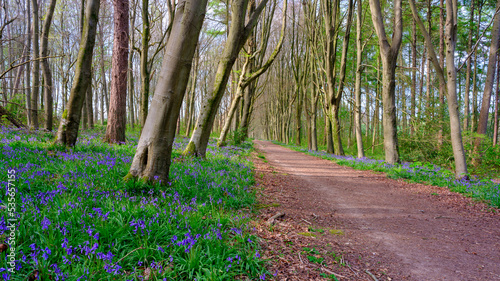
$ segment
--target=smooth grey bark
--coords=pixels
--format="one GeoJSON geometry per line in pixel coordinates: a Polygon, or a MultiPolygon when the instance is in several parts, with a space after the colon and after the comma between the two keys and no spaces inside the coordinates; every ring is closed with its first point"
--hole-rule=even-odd
{"type": "Polygon", "coordinates": [[[393,36],[390,44],[387,38],[385,29],[379,0],[369,0],[373,24],[378,37],[381,59],[383,67],[382,76],[382,90],[383,112],[384,143],[385,155],[385,161],[390,164],[394,164],[400,162],[399,154],[399,150],[397,134],[397,122],[395,102],[395,72],[397,59],[402,39],[402,15],[401,0],[394,0],[394,15],[393,36]]]}
{"type": "Polygon", "coordinates": [[[178,117],[189,79],[193,58],[207,7],[207,0],[182,0],[178,3],[173,22],[171,32],[166,48],[159,78],[152,101],[150,113],[146,119],[132,164],[129,173],[125,179],[134,178],[139,178],[145,181],[159,181],[163,184],[167,184],[171,159],[172,145],[174,140],[178,117]]]}
{"type": "Polygon", "coordinates": [[[194,155],[200,157],[204,157],[216,114],[225,91],[230,74],[233,66],[241,49],[251,34],[258,21],[258,19],[268,0],[262,0],[255,10],[247,16],[250,18],[246,24],[245,20],[249,6],[249,2],[254,0],[233,0],[232,3],[231,25],[222,56],[219,62],[212,91],[203,102],[196,124],[189,143],[183,153],[185,155],[194,155]]]}
{"type": "Polygon", "coordinates": [[[91,82],[91,67],[93,54],[95,43],[96,32],[100,5],[100,0],[89,0],[85,13],[86,18],[79,49],[78,56],[75,67],[75,75],[70,95],[66,109],[63,113],[56,138],[56,143],[63,144],[70,147],[75,146],[78,135],[78,131],[82,109],[88,87],[91,82]]]}
{"type": "Polygon", "coordinates": [[[125,142],[126,118],[127,79],[128,69],[129,41],[129,0],[113,0],[114,12],[114,37],[112,61],[110,103],[108,120],[106,132],[104,140],[109,143],[121,143],[125,142]]]}
{"type": "MultiPolygon", "coordinates": [[[[361,127],[361,77],[363,70],[362,62],[363,56],[362,30],[362,2],[357,0],[356,28],[356,32],[357,36],[356,40],[357,46],[356,66],[355,89],[355,122],[356,134],[357,154],[358,158],[364,158],[364,151],[361,127]]],[[[366,106],[369,107],[368,103],[366,106]]]]}
{"type": "Polygon", "coordinates": [[[52,74],[48,60],[48,38],[52,21],[53,16],[57,0],[51,0],[48,11],[46,15],[42,33],[41,56],[41,61],[44,84],[44,92],[45,114],[45,129],[52,132],[53,122],[53,87],[52,74]]]}

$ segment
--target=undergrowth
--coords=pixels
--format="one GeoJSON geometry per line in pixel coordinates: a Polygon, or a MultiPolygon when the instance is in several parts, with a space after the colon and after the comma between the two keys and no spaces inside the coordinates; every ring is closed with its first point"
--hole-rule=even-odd
{"type": "MultiPolygon", "coordinates": [[[[7,170],[15,170],[15,212],[0,212],[0,243],[10,244],[9,249],[0,254],[0,280],[154,280],[232,280],[240,278],[258,279],[266,273],[255,237],[246,229],[249,221],[247,209],[255,202],[255,194],[251,187],[254,183],[251,165],[243,156],[249,153],[249,144],[244,148],[232,146],[220,149],[210,143],[206,160],[178,158],[187,141],[179,138],[175,143],[169,183],[163,185],[121,180],[128,173],[139,135],[128,135],[126,144],[114,146],[103,143],[101,134],[96,130],[80,137],[75,148],[69,150],[51,144],[52,134],[0,128],[0,149],[1,191],[7,191],[7,170]],[[15,252],[15,273],[10,273],[7,255],[11,250],[15,252]],[[10,239],[9,218],[15,218],[15,235],[10,239]]],[[[9,198],[7,192],[0,192],[0,208],[5,209],[9,198]]]]}

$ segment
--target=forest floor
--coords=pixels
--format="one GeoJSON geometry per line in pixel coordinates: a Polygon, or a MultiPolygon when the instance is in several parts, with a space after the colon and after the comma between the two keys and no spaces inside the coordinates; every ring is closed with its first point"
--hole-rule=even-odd
{"type": "Polygon", "coordinates": [[[270,260],[269,271],[279,280],[500,280],[500,213],[497,209],[450,191],[446,188],[410,183],[400,180],[387,179],[384,174],[367,171],[360,171],[263,141],[254,141],[258,154],[254,157],[260,212],[255,227],[255,234],[261,237],[264,256],[270,260]],[[271,225],[266,221],[278,212],[286,213],[271,225]]]}

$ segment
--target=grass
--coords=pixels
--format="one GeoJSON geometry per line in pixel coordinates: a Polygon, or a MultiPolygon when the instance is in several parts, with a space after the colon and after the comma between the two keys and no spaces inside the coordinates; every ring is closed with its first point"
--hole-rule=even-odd
{"type": "MultiPolygon", "coordinates": [[[[251,163],[244,157],[250,150],[248,143],[244,148],[231,146],[219,150],[212,142],[207,150],[207,159],[180,159],[179,155],[188,140],[180,139],[175,142],[169,183],[165,186],[131,181],[125,183],[122,179],[128,172],[138,139],[138,135],[129,135],[127,145],[113,146],[102,143],[100,133],[92,132],[80,137],[76,147],[70,150],[50,144],[52,135],[39,132],[29,133],[0,127],[0,170],[4,171],[1,177],[0,189],[8,191],[7,170],[15,170],[15,211],[10,214],[3,211],[0,215],[0,243],[10,243],[16,254],[15,273],[10,272],[6,256],[9,251],[0,253],[0,280],[26,280],[36,277],[40,280],[143,280],[149,276],[149,280],[231,280],[242,278],[259,279],[267,273],[254,236],[250,235],[247,227],[249,220],[247,209],[255,202],[255,193],[251,188],[254,183],[251,163]],[[15,238],[11,239],[8,218],[16,218],[15,238]]],[[[7,192],[0,192],[0,205],[6,206],[9,198],[7,192]]]]}
{"type": "Polygon", "coordinates": [[[274,141],[273,143],[287,147],[293,150],[301,152],[324,159],[330,160],[340,165],[347,166],[360,170],[369,170],[386,173],[389,178],[398,179],[405,179],[411,182],[421,183],[448,188],[452,191],[457,192],[476,199],[488,202],[491,206],[500,207],[500,185],[495,183],[488,179],[481,179],[473,177],[469,180],[464,179],[456,180],[453,173],[449,170],[432,164],[417,162],[392,165],[386,163],[382,160],[378,160],[367,158],[356,158],[352,156],[342,156],[331,154],[321,151],[313,151],[300,147],[292,145],[288,145],[274,141]]]}

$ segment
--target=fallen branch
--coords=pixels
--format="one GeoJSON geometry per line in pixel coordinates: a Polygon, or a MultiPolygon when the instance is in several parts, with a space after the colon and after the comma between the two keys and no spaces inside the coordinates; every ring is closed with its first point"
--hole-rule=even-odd
{"type": "Polygon", "coordinates": [[[302,219],[303,221],[311,225],[313,224],[308,221],[304,219],[302,219]]]}
{"type": "Polygon", "coordinates": [[[134,252],[141,249],[144,249],[142,245],[141,247],[139,247],[133,250],[123,257],[116,262],[115,264],[117,264],[123,260],[125,258],[134,252]]]}
{"type": "Polygon", "coordinates": [[[374,281],[378,281],[378,280],[370,271],[366,270],[365,271],[369,276],[373,278],[374,281]]]}
{"type": "Polygon", "coordinates": [[[274,221],[279,218],[284,216],[286,214],[282,212],[279,212],[275,214],[275,215],[268,219],[267,223],[268,225],[272,225],[276,222],[274,221]]]}
{"type": "Polygon", "coordinates": [[[324,267],[320,267],[322,270],[339,278],[345,278],[345,276],[341,275],[330,270],[324,267]]]}
{"type": "Polygon", "coordinates": [[[18,128],[25,128],[27,127],[18,120],[9,112],[4,108],[1,105],[0,107],[0,117],[5,117],[9,121],[15,126],[18,128]]]}

